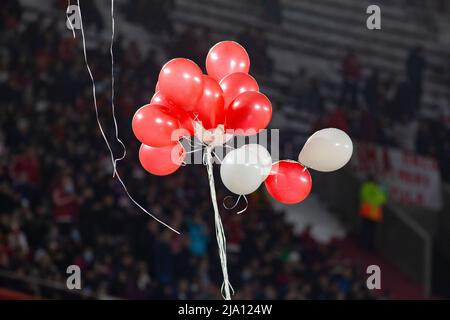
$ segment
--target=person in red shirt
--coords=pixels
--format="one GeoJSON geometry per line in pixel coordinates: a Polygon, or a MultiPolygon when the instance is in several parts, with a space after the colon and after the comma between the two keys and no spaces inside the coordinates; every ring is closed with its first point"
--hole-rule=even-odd
{"type": "Polygon", "coordinates": [[[347,133],[349,132],[349,127],[347,119],[345,112],[342,108],[337,107],[335,108],[329,112],[326,118],[326,125],[325,127],[337,128],[347,133]]]}
{"type": "Polygon", "coordinates": [[[37,187],[40,181],[40,164],[34,148],[33,147],[29,147],[22,153],[13,158],[10,169],[11,178],[15,179],[20,176],[24,176],[27,182],[34,187],[37,187]]]}
{"type": "Polygon", "coordinates": [[[9,173],[13,183],[14,189],[19,195],[21,199],[32,203],[36,200],[40,182],[41,180],[41,166],[36,151],[33,147],[29,147],[13,158],[9,168],[9,173]]]}
{"type": "Polygon", "coordinates": [[[312,125],[310,131],[312,133],[316,131],[320,130],[324,128],[336,128],[348,133],[350,132],[350,127],[348,117],[345,109],[341,107],[336,106],[331,103],[327,103],[326,108],[327,112],[315,120],[312,125]]]}
{"type": "Polygon", "coordinates": [[[78,199],[76,194],[74,182],[70,176],[65,173],[60,180],[56,184],[52,191],[53,211],[56,222],[61,225],[69,225],[73,223],[78,213],[78,199]]]}

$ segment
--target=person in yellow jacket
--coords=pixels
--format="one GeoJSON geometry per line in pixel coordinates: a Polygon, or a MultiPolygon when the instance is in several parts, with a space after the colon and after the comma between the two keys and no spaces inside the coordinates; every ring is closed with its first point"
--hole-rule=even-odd
{"type": "Polygon", "coordinates": [[[376,230],[377,226],[383,219],[383,207],[387,200],[386,190],[370,175],[367,180],[361,185],[359,196],[360,203],[359,210],[359,215],[361,218],[361,240],[364,247],[369,250],[373,250],[376,230]]]}

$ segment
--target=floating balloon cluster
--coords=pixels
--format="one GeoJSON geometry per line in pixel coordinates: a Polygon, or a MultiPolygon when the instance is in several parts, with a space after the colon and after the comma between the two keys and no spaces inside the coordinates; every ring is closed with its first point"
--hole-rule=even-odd
{"type": "MultiPolygon", "coordinates": [[[[229,299],[228,277],[226,269],[225,240],[217,207],[212,170],[212,158],[213,148],[227,142],[234,134],[245,135],[254,135],[266,128],[272,118],[272,105],[268,98],[260,92],[256,80],[248,74],[250,65],[249,57],[245,49],[234,41],[224,41],[218,43],[211,48],[206,58],[207,75],[191,60],[180,58],[170,60],[161,69],[155,91],[150,103],[137,110],[132,121],[132,128],[135,135],[142,144],[139,153],[139,159],[145,170],[154,175],[167,175],[176,171],[184,161],[186,152],[179,140],[183,138],[189,138],[195,135],[206,148],[206,158],[216,221],[216,230],[224,276],[225,298],[229,299]]],[[[221,163],[220,174],[223,183],[232,192],[239,195],[246,195],[256,191],[263,182],[270,195],[280,202],[287,204],[297,203],[305,199],[310,192],[312,183],[308,168],[327,172],[339,169],[349,161],[353,148],[351,140],[345,132],[330,127],[314,133],[307,141],[300,153],[297,161],[291,160],[284,160],[273,163],[270,153],[260,144],[249,144],[233,150],[226,154],[221,163]]]]}

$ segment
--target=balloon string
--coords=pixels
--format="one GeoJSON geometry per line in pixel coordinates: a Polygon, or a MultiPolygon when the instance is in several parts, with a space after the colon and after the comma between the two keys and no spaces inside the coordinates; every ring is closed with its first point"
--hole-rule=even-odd
{"type": "Polygon", "coordinates": [[[71,28],[73,35],[74,38],[76,38],[75,30],[73,25],[68,15],[68,10],[70,6],[70,0],[68,0],[68,5],[66,11],[66,17],[69,24],[71,28]]]}
{"type": "Polygon", "coordinates": [[[246,196],[247,195],[242,195],[243,199],[244,199],[246,204],[244,208],[244,209],[241,210],[236,213],[239,214],[240,214],[244,212],[248,209],[248,204],[249,206],[248,200],[246,196]]]}
{"type": "Polygon", "coordinates": [[[180,138],[185,141],[186,141],[191,148],[195,147],[195,144],[193,144],[191,138],[189,137],[184,136],[180,138]]]}
{"type": "MultiPolygon", "coordinates": [[[[207,146],[196,142],[192,139],[190,137],[184,136],[183,136],[179,142],[183,148],[185,148],[184,147],[181,141],[186,141],[190,149],[189,151],[185,151],[186,156],[187,155],[190,154],[203,150],[203,146],[207,146]],[[196,147],[199,146],[199,148],[196,147]]],[[[187,165],[186,161],[182,161],[182,166],[186,166],[187,165]]],[[[205,165],[205,161],[203,158],[203,162],[205,165]]]]}
{"type": "Polygon", "coordinates": [[[114,100],[115,94],[114,87],[115,83],[114,70],[114,58],[113,49],[115,30],[114,7],[114,0],[111,0],[111,21],[112,31],[110,48],[111,62],[111,104],[112,114],[115,130],[115,137],[117,142],[122,146],[123,152],[122,156],[114,159],[114,165],[113,178],[117,173],[117,162],[123,160],[126,156],[126,148],[124,144],[121,140],[118,135],[118,128],[117,121],[115,113],[115,107],[114,100]]]}
{"type": "Polygon", "coordinates": [[[213,146],[207,146],[206,151],[204,157],[204,162],[207,168],[211,197],[212,202],[214,211],[216,236],[217,241],[219,250],[219,254],[223,276],[223,283],[221,287],[221,291],[222,297],[226,300],[231,300],[230,289],[234,295],[234,289],[229,281],[227,268],[226,245],[226,239],[222,223],[217,204],[216,194],[214,181],[213,170],[213,158],[212,154],[213,146]]]}
{"type": "Polygon", "coordinates": [[[199,149],[189,150],[191,151],[187,151],[184,153],[189,154],[194,153],[199,151],[203,149],[201,148],[197,148],[199,149]]]}
{"type": "Polygon", "coordinates": [[[188,154],[196,152],[202,150],[202,148],[198,148],[196,149],[187,151],[184,153],[188,154]]]}
{"type": "Polygon", "coordinates": [[[162,221],[142,207],[131,195],[128,191],[126,185],[125,185],[116,169],[116,160],[114,156],[113,152],[107,138],[105,134],[99,118],[96,96],[96,87],[94,78],[88,62],[86,46],[86,42],[84,32],[81,10],[80,2],[77,0],[77,4],[79,9],[80,21],[80,25],[82,40],[84,59],[91,81],[92,85],[92,92],[96,119],[99,129],[106,144],[110,153],[110,155],[114,172],[113,171],[113,176],[117,177],[129,199],[144,212],[161,224],[178,234],[181,234],[179,232],[167,224],[162,221]]]}
{"type": "Polygon", "coordinates": [[[223,201],[223,207],[228,210],[232,210],[232,209],[236,208],[241,198],[243,198],[244,199],[246,204],[245,203],[245,208],[237,212],[236,213],[236,214],[240,214],[244,212],[248,209],[248,200],[246,196],[244,195],[239,195],[236,201],[233,206],[230,207],[225,204],[226,200],[230,198],[232,198],[232,196],[228,195],[230,196],[225,197],[223,201]]]}
{"type": "Polygon", "coordinates": [[[219,164],[222,164],[222,159],[220,159],[220,158],[213,150],[212,153],[217,160],[218,160],[219,164]]]}
{"type": "Polygon", "coordinates": [[[228,199],[232,198],[234,196],[228,195],[230,196],[226,196],[223,201],[223,206],[225,209],[230,210],[234,209],[238,204],[241,197],[241,195],[239,195],[237,199],[234,204],[235,205],[229,206],[228,207],[225,203],[227,200],[228,199]]]}

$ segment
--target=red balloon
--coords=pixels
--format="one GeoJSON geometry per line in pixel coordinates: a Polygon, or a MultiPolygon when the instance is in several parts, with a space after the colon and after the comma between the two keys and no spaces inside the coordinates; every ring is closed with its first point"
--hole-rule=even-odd
{"type": "Polygon", "coordinates": [[[180,136],[193,136],[194,134],[194,126],[193,119],[189,113],[180,108],[173,106],[171,108],[170,106],[170,111],[173,116],[179,120],[180,126],[180,136]]]}
{"type": "Polygon", "coordinates": [[[225,100],[224,106],[226,111],[228,107],[236,97],[240,94],[244,92],[251,91],[259,91],[259,87],[255,79],[250,75],[246,73],[240,72],[230,74],[225,77],[220,81],[220,85],[223,91],[225,100]]]}
{"type": "Polygon", "coordinates": [[[204,85],[203,88],[203,93],[201,97],[196,106],[195,111],[198,115],[198,119],[202,121],[202,124],[205,129],[209,129],[216,128],[219,124],[224,123],[225,117],[223,92],[219,84],[212,78],[208,76],[204,75],[203,80],[204,85]]]}
{"type": "Polygon", "coordinates": [[[202,94],[203,86],[202,71],[194,62],[188,59],[181,58],[177,58],[171,60],[164,65],[159,75],[159,86],[161,94],[171,103],[187,111],[192,111],[202,94]]]}
{"type": "Polygon", "coordinates": [[[169,108],[159,105],[152,105],[148,104],[137,110],[132,120],[132,129],[137,139],[144,144],[154,147],[162,147],[171,144],[180,138],[176,130],[180,128],[180,123],[171,113],[169,108]]]}
{"type": "Polygon", "coordinates": [[[142,166],[145,170],[152,174],[160,176],[168,175],[176,171],[181,165],[186,155],[184,148],[182,147],[180,143],[176,142],[167,146],[157,148],[142,144],[139,151],[139,159],[142,166]]]}
{"type": "Polygon", "coordinates": [[[172,104],[168,102],[166,98],[159,92],[161,91],[155,91],[155,93],[151,99],[150,104],[155,104],[165,106],[170,108],[171,106],[172,108],[172,104]]]}
{"type": "Polygon", "coordinates": [[[270,174],[265,181],[265,185],[270,195],[281,203],[288,204],[294,204],[303,201],[310,193],[312,185],[311,177],[306,167],[295,161],[289,160],[283,160],[273,164],[270,174]]]}
{"type": "Polygon", "coordinates": [[[150,102],[150,104],[155,104],[164,106],[169,108],[171,114],[179,120],[180,124],[180,128],[186,132],[180,132],[180,136],[190,136],[194,135],[194,131],[193,120],[189,113],[188,113],[182,109],[175,106],[169,102],[167,100],[159,91],[155,93],[150,102]]]}
{"type": "Polygon", "coordinates": [[[155,92],[159,91],[160,90],[159,86],[159,82],[158,80],[155,86],[155,92]]]}
{"type": "Polygon", "coordinates": [[[248,91],[237,96],[227,109],[225,123],[225,129],[240,130],[248,131],[243,133],[245,135],[251,135],[257,133],[266,128],[272,116],[272,107],[268,98],[262,93],[252,91],[248,91]]]}
{"type": "Polygon", "coordinates": [[[209,51],[206,60],[206,69],[209,76],[210,76],[218,82],[230,73],[240,72],[247,73],[249,72],[250,62],[249,57],[245,49],[239,44],[233,41],[223,41],[214,45],[209,51]]]}

